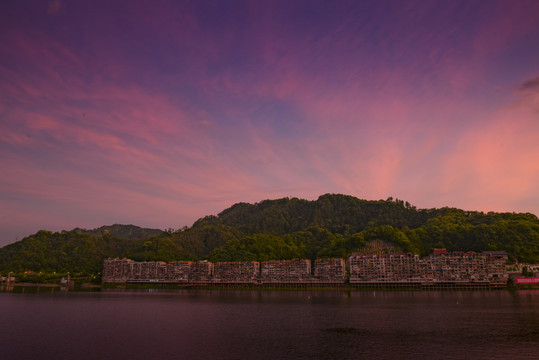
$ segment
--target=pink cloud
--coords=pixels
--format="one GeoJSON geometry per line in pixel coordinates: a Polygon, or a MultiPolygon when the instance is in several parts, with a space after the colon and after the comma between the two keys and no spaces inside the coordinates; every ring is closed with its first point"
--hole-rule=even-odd
{"type": "Polygon", "coordinates": [[[49,1],[47,12],[50,14],[55,14],[59,12],[61,10],[62,6],[62,2],[59,0],[51,0],[53,1],[49,1]]]}
{"type": "MultiPolygon", "coordinates": [[[[441,188],[449,194],[461,194],[456,197],[476,208],[488,208],[503,211],[517,211],[512,204],[539,196],[536,185],[539,180],[539,136],[539,124],[537,120],[537,114],[539,110],[539,98],[537,94],[531,94],[517,103],[499,110],[488,115],[488,120],[462,134],[457,144],[456,151],[449,156],[445,166],[444,177],[441,182],[441,188]]],[[[530,213],[537,210],[529,209],[530,213]]]]}
{"type": "MultiPolygon", "coordinates": [[[[160,227],[181,226],[240,201],[256,202],[266,198],[296,196],[313,199],[326,192],[345,193],[371,199],[399,196],[421,207],[452,206],[490,210],[516,208],[511,204],[538,196],[534,186],[537,182],[537,97],[531,91],[508,95],[494,85],[499,79],[492,57],[505,54],[510,46],[536,29],[535,6],[511,8],[509,19],[496,7],[464,30],[458,28],[467,18],[459,7],[451,5],[432,18],[439,6],[431,5],[419,8],[410,3],[389,14],[374,9],[373,18],[363,18],[361,7],[334,22],[327,16],[324,24],[283,25],[275,21],[293,5],[254,7],[249,33],[237,34],[234,26],[226,27],[218,35],[189,5],[181,4],[168,11],[135,2],[124,17],[104,12],[81,19],[73,29],[77,33],[77,46],[45,31],[17,28],[2,34],[4,61],[0,61],[1,100],[0,138],[5,171],[0,176],[0,183],[6,193],[40,200],[35,202],[41,211],[50,206],[72,224],[89,227],[122,220],[160,227]],[[492,112],[518,96],[524,96],[520,102],[492,112]]],[[[39,215],[30,201],[17,211],[39,215]]],[[[218,18],[219,22],[232,24],[234,19],[218,18]]],[[[49,211],[42,222],[53,222],[49,211]]]]}

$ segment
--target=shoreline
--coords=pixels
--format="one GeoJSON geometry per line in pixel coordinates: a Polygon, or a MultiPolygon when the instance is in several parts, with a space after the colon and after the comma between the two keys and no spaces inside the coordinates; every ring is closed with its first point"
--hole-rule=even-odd
{"type": "Polygon", "coordinates": [[[180,290],[237,290],[282,291],[419,291],[481,291],[506,290],[510,291],[521,290],[539,290],[539,285],[481,286],[462,285],[456,286],[392,286],[388,284],[356,284],[352,285],[348,284],[344,284],[337,286],[306,286],[294,286],[290,284],[279,286],[274,286],[274,284],[256,285],[219,284],[201,285],[163,284],[96,284],[84,283],[73,286],[63,286],[59,284],[29,283],[13,283],[8,286],[2,285],[0,288],[0,292],[10,292],[20,290],[24,292],[29,289],[38,292],[41,290],[80,292],[87,292],[107,290],[169,290],[173,291],[180,290]]]}

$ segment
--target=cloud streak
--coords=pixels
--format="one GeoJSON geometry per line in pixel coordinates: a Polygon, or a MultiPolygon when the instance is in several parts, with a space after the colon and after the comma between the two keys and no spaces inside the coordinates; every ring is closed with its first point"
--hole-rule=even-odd
{"type": "Polygon", "coordinates": [[[345,193],[368,199],[399,197],[421,207],[454,206],[473,210],[524,211],[539,213],[536,185],[538,178],[537,100],[539,52],[528,45],[529,39],[539,39],[539,27],[531,15],[538,5],[520,3],[510,7],[496,0],[489,8],[477,3],[430,4],[393,2],[386,8],[373,2],[321,4],[294,2],[230,4],[224,8],[205,1],[157,7],[134,1],[117,5],[100,3],[92,12],[85,4],[52,5],[30,10],[14,4],[0,4],[0,52],[0,151],[4,170],[0,175],[3,239],[4,244],[44,226],[57,230],[76,226],[95,227],[116,221],[163,228],[188,226],[199,217],[217,213],[236,202],[290,196],[314,199],[324,193],[345,193]],[[500,34],[494,39],[488,36],[494,30],[500,34]]]}
{"type": "Polygon", "coordinates": [[[520,90],[523,91],[527,91],[529,90],[534,91],[538,91],[539,89],[539,75],[538,77],[531,79],[530,79],[526,81],[520,86],[520,90]]]}

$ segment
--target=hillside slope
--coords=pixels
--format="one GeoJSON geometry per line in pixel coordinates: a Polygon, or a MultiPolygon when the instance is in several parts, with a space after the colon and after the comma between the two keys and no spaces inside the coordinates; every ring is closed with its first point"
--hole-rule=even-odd
{"type": "Polygon", "coordinates": [[[133,225],[116,225],[90,230],[77,229],[55,233],[42,231],[0,249],[0,272],[13,271],[65,271],[87,273],[96,273],[101,270],[102,260],[107,257],[126,257],[141,261],[146,260],[161,261],[208,259],[214,261],[258,260],[302,258],[345,257],[361,249],[371,240],[384,240],[406,251],[426,255],[435,248],[444,247],[450,250],[506,250],[511,258],[523,262],[539,263],[539,220],[532,214],[470,212],[455,208],[419,209],[404,201],[391,199],[375,201],[362,200],[351,196],[326,194],[313,201],[291,198],[265,200],[255,204],[238,203],[216,215],[201,218],[190,227],[174,232],[140,228],[133,225]]]}

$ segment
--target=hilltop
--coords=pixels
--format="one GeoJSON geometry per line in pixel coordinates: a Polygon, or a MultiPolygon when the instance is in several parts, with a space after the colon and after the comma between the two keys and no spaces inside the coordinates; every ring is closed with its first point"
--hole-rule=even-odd
{"type": "Polygon", "coordinates": [[[262,201],[254,204],[238,203],[218,214],[199,219],[189,228],[165,231],[118,224],[91,230],[78,229],[53,233],[42,231],[0,249],[0,272],[42,271],[100,273],[103,259],[109,257],[126,257],[141,261],[146,260],[161,261],[206,259],[217,261],[257,260],[304,258],[343,257],[361,249],[371,240],[383,240],[405,251],[426,255],[436,248],[444,247],[450,250],[503,250],[508,252],[511,259],[523,262],[539,262],[539,219],[532,213],[488,213],[469,211],[454,208],[418,209],[407,202],[397,199],[370,201],[344,195],[326,194],[313,201],[291,198],[262,201]]]}
{"type": "Polygon", "coordinates": [[[153,237],[163,233],[163,230],[157,229],[143,228],[133,225],[129,225],[116,224],[108,226],[103,226],[95,229],[89,230],[84,229],[76,228],[71,231],[75,232],[84,233],[94,237],[99,236],[106,234],[116,237],[126,239],[145,239],[153,237]]]}

